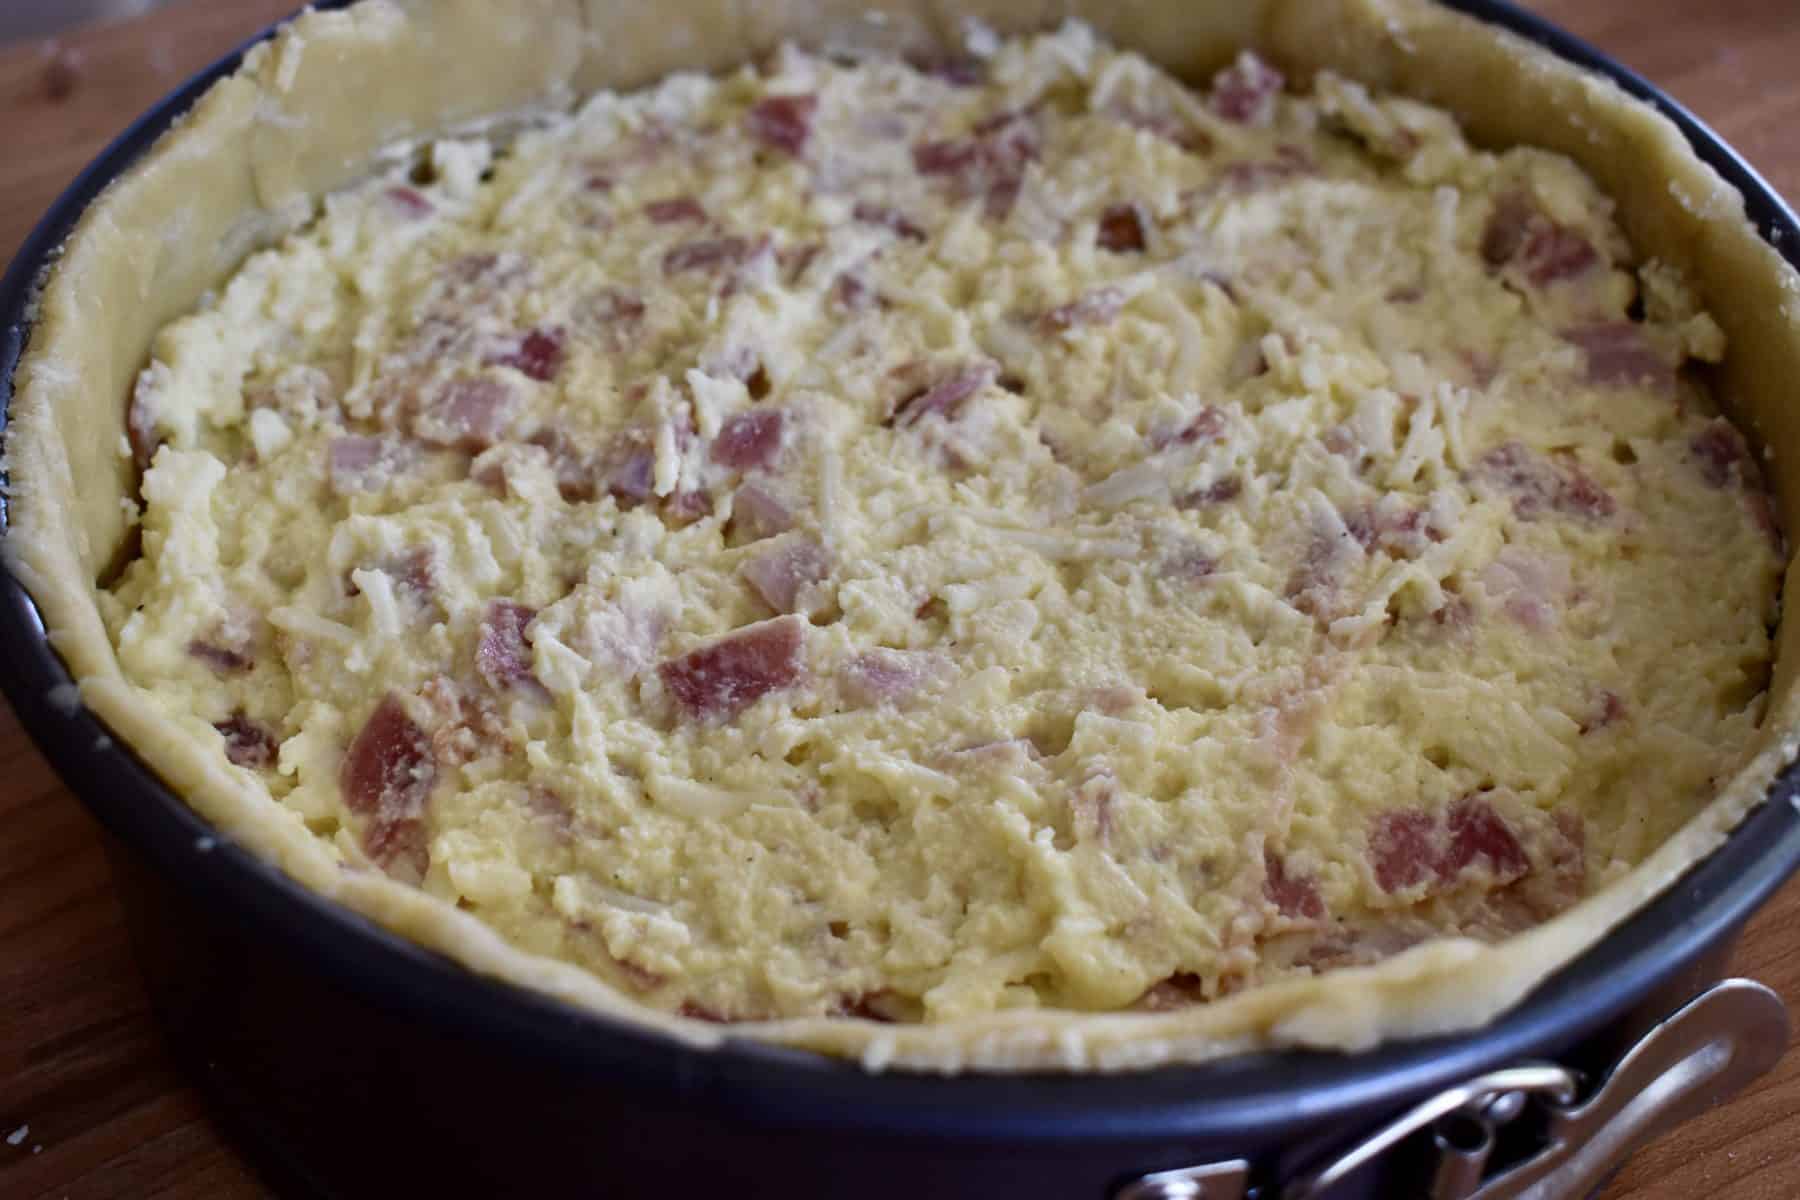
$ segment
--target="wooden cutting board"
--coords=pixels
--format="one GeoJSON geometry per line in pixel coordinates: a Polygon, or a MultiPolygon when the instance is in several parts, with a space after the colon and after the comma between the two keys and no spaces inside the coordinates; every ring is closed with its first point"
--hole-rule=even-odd
{"type": "MultiPolygon", "coordinates": [[[[208,1119],[195,1092],[177,1074],[158,1041],[130,955],[93,824],[32,748],[9,711],[0,708],[0,1083],[0,1196],[61,1198],[256,1197],[268,1194],[208,1119]]],[[[294,6],[290,0],[185,3],[126,24],[90,30],[57,42],[0,47],[0,247],[9,255],[56,193],[129,120],[191,72],[294,6]]],[[[1789,197],[1800,195],[1800,5],[1788,0],[1542,0],[1536,7],[1665,87],[1712,124],[1789,197]]],[[[1641,1152],[1604,1195],[1606,1200],[1680,1200],[1721,1195],[1736,1200],[1790,1200],[1800,1194],[1800,1054],[1794,1054],[1753,1090],[1641,1152]]],[[[1737,956],[1737,970],[1766,981],[1800,1011],[1799,881],[1785,889],[1755,920],[1737,956]]]]}

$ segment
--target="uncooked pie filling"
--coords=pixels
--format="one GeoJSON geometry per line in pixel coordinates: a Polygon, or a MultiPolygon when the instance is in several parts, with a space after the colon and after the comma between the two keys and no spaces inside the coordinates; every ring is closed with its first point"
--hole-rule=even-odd
{"type": "Polygon", "coordinates": [[[1074,27],[938,62],[833,61],[793,51],[721,79],[684,74],[635,95],[602,94],[498,149],[483,139],[445,141],[347,193],[159,338],[131,402],[129,447],[142,463],[142,555],[100,598],[122,665],[170,718],[202,733],[354,871],[382,871],[474,914],[520,948],[577,963],[648,1004],[726,1021],[824,1013],[933,1022],[1005,1008],[1168,1008],[1456,934],[1493,940],[1549,917],[1629,868],[1699,808],[1740,758],[1761,712],[1782,545],[1753,460],[1704,387],[1724,338],[1673,270],[1632,253],[1595,186],[1567,160],[1535,150],[1474,151],[1445,114],[1325,74],[1302,92],[1247,54],[1197,93],[1074,27]]]}

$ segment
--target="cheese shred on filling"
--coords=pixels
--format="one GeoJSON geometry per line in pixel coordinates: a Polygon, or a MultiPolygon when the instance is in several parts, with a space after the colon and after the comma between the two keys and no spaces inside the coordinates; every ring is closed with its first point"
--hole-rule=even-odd
{"type": "Polygon", "coordinates": [[[679,75],[636,95],[602,94],[510,141],[453,140],[327,201],[311,226],[250,260],[204,309],[165,328],[130,403],[131,450],[143,465],[142,554],[100,598],[121,664],[173,721],[216,732],[219,756],[268,790],[353,870],[381,871],[475,915],[521,949],[576,963],[649,1005],[721,1021],[829,1014],[932,1023],[1003,1009],[1164,1009],[1454,936],[1495,940],[1547,919],[1629,869],[1701,807],[1739,762],[1761,716],[1783,546],[1754,459],[1704,386],[1725,339],[1674,270],[1632,254],[1597,187],[1567,159],[1536,150],[1475,151],[1446,114],[1323,74],[1304,93],[1248,53],[1197,92],[1074,26],[954,62],[832,61],[792,50],[723,78],[679,75]]]}

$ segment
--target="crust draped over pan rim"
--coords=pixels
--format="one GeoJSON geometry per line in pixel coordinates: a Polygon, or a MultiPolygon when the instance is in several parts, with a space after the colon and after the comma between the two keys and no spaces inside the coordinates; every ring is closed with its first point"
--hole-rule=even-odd
{"type": "MultiPolygon", "coordinates": [[[[1789,381],[1800,376],[1800,278],[1750,226],[1739,195],[1693,154],[1675,126],[1619,89],[1514,36],[1420,0],[1257,0],[1253,2],[836,0],[743,5],[724,0],[678,0],[679,15],[592,0],[369,0],[344,11],[304,14],[255,51],[91,206],[43,283],[28,351],[18,370],[6,451],[12,509],[5,555],[38,604],[50,640],[80,683],[82,701],[217,828],[310,888],[480,972],[704,1046],[718,1045],[726,1030],[637,1005],[578,968],[514,949],[473,917],[380,874],[340,870],[298,820],[196,738],[156,715],[121,671],[93,600],[93,586],[122,548],[133,479],[116,449],[124,434],[125,398],[156,331],[224,280],[247,253],[288,233],[384,150],[475,123],[563,107],[597,87],[633,88],[676,69],[722,69],[786,40],[921,49],[958,38],[970,18],[1002,34],[1040,29],[1071,15],[1195,83],[1249,45],[1298,78],[1322,68],[1448,109],[1478,144],[1532,143],[1572,156],[1614,198],[1631,241],[1684,270],[1730,340],[1717,388],[1736,419],[1767,451],[1787,528],[1800,528],[1800,486],[1781,467],[1800,456],[1800,408],[1789,403],[1789,381]]],[[[1800,751],[1799,625],[1782,625],[1767,714],[1754,755],[1705,810],[1635,869],[1559,917],[1498,945],[1458,939],[1427,943],[1379,964],[1260,988],[1195,1008],[1159,1014],[1001,1013],[944,1025],[884,1025],[860,1019],[800,1019],[732,1026],[731,1033],[888,1065],[931,1070],[1119,1070],[1283,1045],[1358,1050],[1386,1039],[1470,1029],[1505,1010],[1718,846],[1800,751]]]]}

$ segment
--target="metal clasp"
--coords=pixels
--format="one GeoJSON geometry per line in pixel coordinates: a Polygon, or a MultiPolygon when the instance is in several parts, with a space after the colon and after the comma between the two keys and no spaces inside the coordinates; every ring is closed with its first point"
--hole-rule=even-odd
{"type": "MultiPolygon", "coordinates": [[[[1790,1025],[1784,1004],[1769,988],[1747,979],[1728,979],[1707,990],[1647,1032],[1584,1097],[1580,1074],[1555,1063],[1534,1062],[1490,1072],[1434,1095],[1310,1173],[1269,1194],[1268,1200],[1321,1200],[1368,1167],[1429,1130],[1432,1150],[1416,1196],[1430,1200],[1583,1200],[1642,1143],[1731,1096],[1772,1067],[1786,1048],[1790,1025]],[[1543,1143],[1522,1155],[1510,1140],[1504,1161],[1494,1163],[1499,1133],[1529,1112],[1539,1119],[1528,1127],[1543,1143]]],[[[1251,1195],[1251,1164],[1237,1160],[1144,1175],[1115,1193],[1115,1200],[1243,1200],[1251,1195]]]]}

